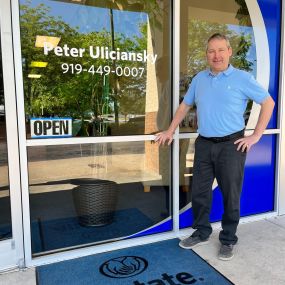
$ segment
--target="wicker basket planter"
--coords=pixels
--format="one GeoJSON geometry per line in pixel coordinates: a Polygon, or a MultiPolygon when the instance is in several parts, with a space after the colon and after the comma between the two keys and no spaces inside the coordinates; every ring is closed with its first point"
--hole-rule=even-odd
{"type": "Polygon", "coordinates": [[[73,189],[73,197],[75,206],[79,220],[79,223],[83,226],[101,226],[106,225],[112,223],[116,207],[117,197],[117,185],[115,182],[106,180],[82,180],[77,183],[78,186],[73,189]]]}

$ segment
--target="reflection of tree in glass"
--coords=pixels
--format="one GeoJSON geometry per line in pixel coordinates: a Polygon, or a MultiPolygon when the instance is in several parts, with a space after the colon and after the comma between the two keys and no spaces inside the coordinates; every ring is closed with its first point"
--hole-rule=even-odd
{"type": "Polygon", "coordinates": [[[188,70],[188,74],[191,78],[200,71],[207,68],[207,64],[205,56],[206,47],[207,39],[213,34],[217,32],[227,35],[230,40],[233,51],[233,56],[231,60],[232,64],[236,67],[248,71],[252,71],[251,67],[253,63],[247,59],[247,54],[252,44],[252,40],[250,35],[239,34],[229,29],[227,25],[221,24],[198,20],[191,20],[188,27],[189,35],[188,53],[187,62],[188,70]]]}
{"type": "MultiPolygon", "coordinates": [[[[45,36],[54,36],[61,37],[61,41],[65,41],[65,39],[72,38],[76,35],[76,31],[72,29],[65,23],[61,19],[50,16],[48,16],[49,10],[45,5],[41,4],[34,8],[30,8],[31,0],[27,0],[26,5],[20,5],[21,37],[21,42],[23,62],[23,67],[25,102],[25,108],[28,116],[39,115],[43,112],[37,109],[38,105],[35,101],[39,96],[46,96],[50,98],[58,91],[54,90],[60,87],[55,84],[60,79],[61,75],[57,70],[58,62],[58,57],[53,55],[48,56],[48,65],[45,69],[40,80],[32,80],[28,79],[28,74],[33,73],[42,73],[42,70],[29,67],[32,61],[47,61],[47,58],[43,54],[42,49],[35,47],[36,35],[45,36]]],[[[42,97],[42,102],[49,111],[51,107],[49,101],[42,97]]],[[[54,106],[57,103],[53,102],[54,106]]]]}
{"type": "MultiPolygon", "coordinates": [[[[250,27],[253,25],[252,24],[247,6],[245,0],[235,0],[236,3],[240,6],[236,14],[236,19],[238,19],[241,26],[246,26],[250,27]]],[[[245,124],[247,124],[252,106],[253,102],[252,100],[249,100],[244,116],[245,122],[245,124]]],[[[241,58],[241,59],[246,66],[246,62],[245,55],[240,54],[241,58]]],[[[245,46],[249,44],[241,38],[241,46],[245,45],[245,46]]],[[[250,44],[248,47],[249,50],[250,46],[250,44]]],[[[249,65],[252,66],[252,65],[253,64],[249,65]]]]}
{"type": "MultiPolygon", "coordinates": [[[[84,69],[89,68],[93,65],[95,70],[101,65],[103,66],[107,65],[112,67],[112,61],[104,59],[92,59],[89,55],[89,46],[109,47],[111,50],[111,34],[104,29],[100,31],[83,34],[72,28],[58,17],[50,16],[49,13],[50,9],[42,4],[34,8],[30,7],[32,2],[28,0],[25,5],[21,5],[21,31],[25,101],[25,108],[27,116],[70,116],[81,120],[86,126],[82,128],[81,134],[88,135],[87,130],[87,126],[84,122],[92,117],[96,119],[101,117],[104,112],[114,112],[113,105],[115,100],[119,101],[119,106],[125,114],[126,112],[126,103],[129,98],[133,103],[134,97],[137,104],[130,106],[129,113],[136,113],[144,108],[145,103],[146,73],[146,63],[142,62],[122,61],[117,61],[116,64],[122,67],[144,67],[145,71],[142,77],[124,76],[117,78],[111,72],[109,76],[84,72],[79,74],[63,73],[61,69],[61,63],[73,64],[80,63],[84,69]],[[52,51],[47,57],[43,53],[43,48],[35,48],[35,40],[37,35],[60,37],[59,47],[66,44],[70,47],[81,48],[85,48],[86,51],[82,58],[67,57],[63,57],[56,56],[52,51]],[[48,61],[47,67],[43,69],[35,69],[30,67],[31,61],[48,61]],[[41,79],[31,79],[27,76],[31,73],[42,73],[41,79]],[[117,90],[116,98],[112,92],[115,83],[117,90]],[[108,100],[106,100],[106,81],[108,84],[107,94],[109,92],[108,100]],[[108,101],[109,106],[105,106],[108,101]]],[[[135,36],[128,38],[122,34],[114,33],[115,47],[123,51],[142,52],[147,47],[147,29],[145,24],[140,25],[141,36],[135,36]]]]}
{"type": "Polygon", "coordinates": [[[112,9],[122,11],[134,11],[139,12],[137,11],[143,12],[148,14],[150,25],[154,26],[158,29],[162,29],[162,21],[163,11],[160,5],[163,2],[168,3],[170,0],[95,0],[97,1],[91,0],[85,0],[84,5],[94,6],[99,7],[103,7],[108,9],[112,9]]]}
{"type": "Polygon", "coordinates": [[[247,26],[251,27],[252,25],[249,13],[246,4],[245,0],[235,0],[236,3],[240,6],[237,12],[236,17],[239,21],[240,25],[247,26]]]}
{"type": "MultiPolygon", "coordinates": [[[[123,115],[134,114],[143,114],[145,111],[146,79],[146,64],[144,64],[145,71],[142,77],[121,77],[120,84],[119,101],[119,105],[120,111],[123,115]]],[[[135,41],[138,46],[138,50],[147,50],[147,23],[143,24],[140,24],[140,30],[142,37],[135,37],[135,41]]],[[[135,42],[129,39],[128,42],[129,50],[132,50],[136,47],[132,47],[132,42],[135,42]]],[[[132,65],[128,64],[128,66],[133,67],[137,65],[133,63],[132,65]]]]}
{"type": "MultiPolygon", "coordinates": [[[[248,53],[253,43],[253,40],[250,34],[240,33],[240,34],[230,29],[227,25],[198,20],[190,20],[188,28],[189,34],[189,38],[187,63],[188,75],[187,73],[188,80],[188,84],[192,79],[198,72],[207,68],[207,64],[205,55],[207,40],[211,35],[217,32],[224,34],[229,38],[233,51],[233,55],[231,59],[231,62],[235,67],[249,72],[252,71],[253,62],[248,59],[248,53]]],[[[248,117],[247,113],[250,112],[252,106],[252,102],[253,101],[249,100],[245,114],[245,123],[247,123],[248,117]]],[[[237,17],[242,20],[243,18],[239,13],[244,13],[244,7],[241,7],[238,13],[237,12],[237,17]]],[[[247,25],[249,20],[246,20],[247,25]]]]}

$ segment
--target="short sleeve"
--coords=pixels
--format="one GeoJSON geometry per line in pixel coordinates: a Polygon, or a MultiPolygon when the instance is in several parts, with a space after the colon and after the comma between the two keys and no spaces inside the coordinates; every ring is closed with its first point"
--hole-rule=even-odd
{"type": "Polygon", "coordinates": [[[183,102],[187,105],[193,105],[195,101],[195,93],[197,82],[197,74],[192,80],[191,84],[190,84],[188,89],[184,97],[183,102]]]}
{"type": "Polygon", "coordinates": [[[245,90],[245,95],[250,99],[259,104],[261,104],[266,98],[270,96],[270,95],[267,90],[264,89],[256,80],[252,75],[250,75],[247,81],[247,82],[245,90]]]}

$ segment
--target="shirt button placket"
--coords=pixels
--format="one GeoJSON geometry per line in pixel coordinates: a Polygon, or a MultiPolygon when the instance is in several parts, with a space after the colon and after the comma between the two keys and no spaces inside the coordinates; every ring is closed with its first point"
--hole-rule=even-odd
{"type": "Polygon", "coordinates": [[[212,79],[212,86],[215,87],[217,86],[217,76],[214,76],[212,79]]]}

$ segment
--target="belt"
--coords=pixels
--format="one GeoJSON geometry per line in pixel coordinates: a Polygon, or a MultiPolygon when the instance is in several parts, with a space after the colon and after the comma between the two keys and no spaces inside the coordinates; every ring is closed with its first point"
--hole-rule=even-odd
{"type": "Polygon", "coordinates": [[[229,141],[233,139],[239,138],[244,136],[244,130],[241,130],[241,131],[222,137],[206,137],[199,135],[200,138],[211,141],[212,142],[217,143],[229,141]]]}

